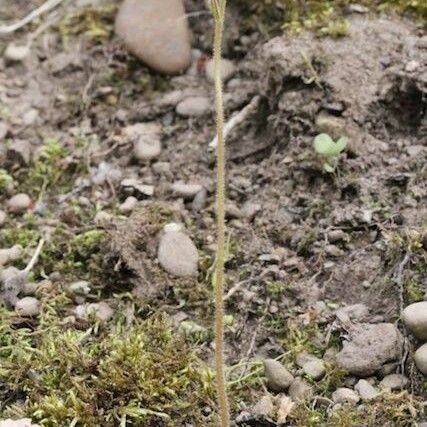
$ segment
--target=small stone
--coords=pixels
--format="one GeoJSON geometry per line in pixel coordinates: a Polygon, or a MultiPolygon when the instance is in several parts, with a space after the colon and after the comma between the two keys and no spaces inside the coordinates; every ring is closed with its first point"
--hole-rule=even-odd
{"type": "Polygon", "coordinates": [[[267,384],[269,388],[273,391],[279,392],[287,390],[291,384],[294,379],[293,375],[283,366],[280,362],[273,359],[264,359],[264,374],[267,380],[267,384]]]}
{"type": "Polygon", "coordinates": [[[344,255],[344,251],[337,247],[337,246],[330,244],[328,245],[326,245],[325,251],[327,255],[335,257],[340,257],[344,255]]]}
{"type": "Polygon", "coordinates": [[[192,210],[196,212],[198,212],[202,210],[206,205],[207,195],[207,190],[203,187],[195,196],[192,203],[192,210]]]}
{"type": "Polygon", "coordinates": [[[86,296],[90,293],[91,289],[91,286],[89,282],[85,281],[81,280],[83,281],[79,281],[71,283],[68,287],[68,291],[73,294],[82,296],[86,296]]]}
{"type": "Polygon", "coordinates": [[[144,184],[138,180],[136,179],[131,178],[127,178],[127,179],[122,180],[120,184],[126,192],[130,192],[134,194],[136,196],[145,196],[150,197],[154,195],[155,187],[152,185],[144,184]]]}
{"type": "Polygon", "coordinates": [[[92,169],[91,173],[92,177],[92,182],[97,185],[102,185],[108,182],[111,183],[117,182],[121,179],[122,175],[122,171],[118,168],[111,164],[107,162],[101,162],[97,167],[92,169]]]}
{"type": "Polygon", "coordinates": [[[381,389],[396,390],[401,390],[405,388],[408,384],[409,383],[409,379],[405,376],[400,374],[391,374],[386,376],[382,379],[382,380],[379,385],[381,389]]]}
{"type": "Polygon", "coordinates": [[[332,400],[336,403],[343,404],[347,403],[348,404],[355,405],[359,402],[360,398],[352,389],[342,387],[334,391],[332,395],[332,400]]]}
{"type": "Polygon", "coordinates": [[[94,218],[94,223],[98,226],[104,226],[112,222],[113,218],[113,216],[109,213],[104,211],[100,211],[98,212],[97,212],[94,218]]]}
{"type": "Polygon", "coordinates": [[[130,196],[126,198],[126,199],[119,207],[119,211],[123,213],[127,213],[131,212],[135,209],[139,202],[137,198],[133,196],[130,196]]]}
{"type": "Polygon", "coordinates": [[[244,217],[251,221],[254,219],[258,212],[260,212],[262,208],[261,204],[249,202],[250,201],[243,203],[242,209],[242,213],[244,217]]]}
{"type": "Polygon", "coordinates": [[[412,60],[406,64],[405,69],[406,72],[410,72],[410,73],[415,71],[420,67],[420,63],[418,61],[412,60]]]}
{"type": "Polygon", "coordinates": [[[427,376],[427,343],[425,344],[424,344],[415,352],[414,356],[414,360],[417,367],[420,372],[427,376]]]}
{"type": "Polygon", "coordinates": [[[350,320],[354,322],[360,322],[366,319],[369,314],[369,310],[367,306],[363,304],[354,304],[338,309],[336,312],[336,317],[341,320],[350,320]]]}
{"type": "Polygon", "coordinates": [[[200,96],[190,97],[186,98],[179,103],[176,107],[176,112],[179,116],[186,117],[198,117],[203,115],[211,111],[212,104],[210,100],[206,97],[200,96]]]}
{"type": "Polygon", "coordinates": [[[11,161],[17,163],[21,165],[26,165],[30,162],[31,156],[31,146],[29,142],[25,140],[16,140],[8,147],[7,152],[7,158],[11,161]]]}
{"type": "Polygon", "coordinates": [[[162,126],[155,122],[149,122],[145,123],[139,123],[128,126],[123,130],[124,135],[134,144],[134,155],[136,159],[143,161],[154,159],[160,155],[161,151],[161,142],[162,126]]]}
{"type": "Polygon", "coordinates": [[[172,186],[172,190],[173,192],[176,196],[184,198],[186,200],[193,200],[197,193],[198,193],[203,189],[202,185],[195,183],[185,183],[181,181],[177,181],[179,182],[175,182],[172,186]]]}
{"type": "Polygon", "coordinates": [[[10,419],[2,420],[0,422],[0,427],[41,427],[37,424],[33,424],[30,418],[22,418],[14,420],[10,419]]]}
{"type": "Polygon", "coordinates": [[[295,402],[299,401],[308,400],[313,394],[313,389],[307,382],[300,378],[296,378],[291,384],[289,388],[288,393],[292,400],[296,401],[295,402]]]}
{"type": "Polygon", "coordinates": [[[113,309],[105,302],[100,302],[98,303],[82,304],[75,307],[74,312],[77,318],[88,321],[89,318],[94,316],[98,320],[105,322],[111,319],[114,313],[113,309]]]}
{"type": "Polygon", "coordinates": [[[363,379],[360,379],[357,383],[354,388],[359,394],[362,400],[370,400],[374,399],[380,395],[380,393],[367,381],[363,379]]]}
{"type": "Polygon", "coordinates": [[[321,379],[325,374],[326,373],[326,369],[325,365],[323,361],[319,359],[315,360],[313,360],[308,362],[304,364],[302,368],[305,374],[311,378],[316,381],[321,379]]]}
{"type": "Polygon", "coordinates": [[[180,277],[193,276],[197,275],[198,269],[198,251],[192,240],[184,233],[180,231],[170,231],[165,233],[161,238],[158,250],[158,259],[161,266],[171,275],[180,277]]]}
{"type": "Polygon", "coordinates": [[[7,218],[7,216],[6,212],[5,212],[1,210],[0,211],[0,226],[2,226],[5,222],[7,218]]]}
{"type": "Polygon", "coordinates": [[[265,394],[267,395],[262,396],[260,400],[252,407],[251,412],[255,415],[257,415],[263,417],[270,417],[273,415],[274,411],[274,406],[272,398],[273,397],[269,394],[265,394]]]}
{"type": "Polygon", "coordinates": [[[28,296],[18,300],[15,305],[15,311],[20,315],[24,317],[30,317],[37,316],[40,312],[40,304],[39,300],[33,297],[28,296]]]}
{"type": "MultiPolygon", "coordinates": [[[[236,72],[236,67],[232,61],[223,58],[220,65],[221,71],[221,77],[224,82],[228,81],[236,72]]],[[[208,59],[210,60],[206,61],[205,71],[207,79],[213,82],[214,80],[214,63],[213,59],[208,59]]]]}
{"type": "Polygon", "coordinates": [[[5,60],[12,62],[20,62],[22,61],[29,55],[30,51],[30,47],[26,45],[17,45],[13,43],[10,43],[6,48],[4,52],[4,56],[5,60]]]}
{"type": "Polygon", "coordinates": [[[23,193],[19,193],[9,199],[7,202],[8,209],[12,212],[17,213],[22,212],[26,210],[31,206],[32,202],[30,198],[27,194],[23,193]]]}
{"type": "Polygon", "coordinates": [[[402,315],[403,321],[405,325],[412,334],[418,339],[422,341],[427,341],[427,301],[423,301],[421,302],[413,303],[405,308],[402,315]]]}
{"type": "Polygon", "coordinates": [[[37,109],[33,108],[31,108],[23,114],[22,119],[23,123],[25,126],[29,126],[33,125],[38,118],[39,116],[39,112],[37,109]]]}
{"type": "Polygon", "coordinates": [[[167,74],[178,74],[190,66],[192,60],[189,28],[182,0],[138,0],[125,0],[120,7],[115,24],[115,32],[125,43],[128,49],[150,67],[159,72],[167,74]]]}
{"type": "Polygon", "coordinates": [[[6,249],[0,249],[0,267],[10,262],[17,260],[21,257],[23,249],[20,245],[14,245],[13,247],[6,249]]]}
{"type": "Polygon", "coordinates": [[[396,327],[390,323],[386,323],[370,324],[362,323],[354,326],[354,329],[350,333],[350,340],[343,343],[343,348],[337,355],[336,360],[338,365],[352,374],[361,377],[366,377],[372,375],[381,368],[383,364],[392,361],[397,360],[401,357],[403,342],[402,336],[396,327]]]}
{"type": "Polygon", "coordinates": [[[335,229],[337,230],[333,230],[329,231],[327,235],[329,242],[334,243],[340,241],[347,240],[347,235],[344,231],[340,229],[335,229]]]}

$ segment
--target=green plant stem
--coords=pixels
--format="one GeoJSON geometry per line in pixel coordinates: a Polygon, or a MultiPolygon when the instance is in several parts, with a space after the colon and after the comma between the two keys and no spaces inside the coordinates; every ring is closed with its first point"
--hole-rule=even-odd
{"type": "Polygon", "coordinates": [[[217,145],[217,247],[215,271],[214,277],[215,297],[215,350],[216,380],[221,427],[230,427],[230,422],[229,407],[226,390],[224,366],[224,344],[223,340],[224,334],[224,317],[223,296],[225,253],[225,157],[224,122],[223,96],[221,72],[222,39],[224,20],[225,0],[222,5],[214,12],[215,22],[214,47],[214,70],[217,135],[218,142],[217,145]],[[222,7],[222,11],[218,10],[222,7]]]}

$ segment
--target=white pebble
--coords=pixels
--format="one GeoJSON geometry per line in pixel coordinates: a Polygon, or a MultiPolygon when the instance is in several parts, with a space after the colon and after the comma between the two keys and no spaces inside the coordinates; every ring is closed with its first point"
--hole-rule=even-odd
{"type": "Polygon", "coordinates": [[[30,317],[37,316],[40,312],[40,302],[36,298],[27,296],[17,301],[16,305],[15,306],[15,311],[20,315],[26,317],[30,317]]]}
{"type": "Polygon", "coordinates": [[[427,375],[427,343],[423,345],[415,352],[414,359],[415,363],[419,371],[423,373],[426,377],[427,375]]]}
{"type": "Polygon", "coordinates": [[[10,43],[7,47],[4,53],[4,58],[9,61],[14,62],[20,62],[24,60],[29,54],[30,50],[29,46],[23,45],[17,45],[13,43],[10,43]]]}
{"type": "Polygon", "coordinates": [[[16,213],[21,212],[26,210],[30,207],[32,202],[30,197],[27,194],[23,193],[19,193],[12,197],[7,201],[7,205],[10,211],[16,213]]]}
{"type": "MultiPolygon", "coordinates": [[[[220,67],[222,80],[225,82],[231,78],[235,73],[236,71],[236,67],[231,60],[223,59],[222,58],[220,67]]],[[[214,63],[213,59],[209,59],[206,63],[205,73],[208,80],[213,81],[214,79],[214,63]]]]}
{"type": "Polygon", "coordinates": [[[198,193],[203,189],[202,185],[195,183],[185,183],[181,181],[176,181],[172,186],[172,190],[175,195],[179,197],[181,197],[187,200],[192,200],[196,195],[198,193]]]}
{"type": "Polygon", "coordinates": [[[197,117],[201,116],[205,114],[211,110],[212,104],[210,100],[206,97],[200,96],[196,96],[192,97],[189,97],[185,99],[178,104],[176,108],[176,112],[179,116],[186,117],[197,117]]]}
{"type": "Polygon", "coordinates": [[[130,196],[126,198],[126,199],[119,207],[120,212],[124,213],[128,213],[134,210],[138,204],[138,200],[137,198],[133,196],[130,196]]]}

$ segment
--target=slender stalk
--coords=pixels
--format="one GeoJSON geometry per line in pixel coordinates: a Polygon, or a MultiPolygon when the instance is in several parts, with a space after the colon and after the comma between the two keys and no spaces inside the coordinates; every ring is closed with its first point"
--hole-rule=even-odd
{"type": "Polygon", "coordinates": [[[215,298],[215,351],[216,381],[221,427],[230,427],[230,422],[229,407],[226,389],[224,366],[224,339],[224,327],[223,320],[224,316],[223,297],[225,251],[225,161],[224,114],[221,69],[222,41],[226,0],[211,0],[212,10],[215,22],[214,45],[214,73],[217,139],[217,224],[217,247],[215,271],[214,276],[215,298]]]}

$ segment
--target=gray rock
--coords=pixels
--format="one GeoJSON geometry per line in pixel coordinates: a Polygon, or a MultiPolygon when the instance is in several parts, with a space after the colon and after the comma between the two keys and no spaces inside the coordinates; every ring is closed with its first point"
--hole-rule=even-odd
{"type": "Polygon", "coordinates": [[[329,244],[325,246],[325,251],[327,255],[335,257],[339,257],[343,256],[345,252],[341,249],[334,245],[330,244],[329,244]]]}
{"type": "Polygon", "coordinates": [[[289,388],[288,393],[292,400],[296,401],[294,402],[310,399],[313,394],[313,389],[307,382],[300,378],[296,378],[291,384],[289,388]]]}
{"type": "Polygon", "coordinates": [[[336,403],[343,404],[347,403],[348,404],[354,405],[358,403],[360,399],[356,392],[355,392],[351,389],[342,387],[334,391],[332,395],[332,400],[336,403]]]}
{"type": "Polygon", "coordinates": [[[319,360],[317,357],[305,351],[302,351],[296,355],[296,360],[295,358],[296,364],[300,367],[302,367],[309,362],[319,360]]]}
{"type": "Polygon", "coordinates": [[[138,200],[137,198],[133,196],[130,196],[126,198],[126,199],[119,207],[119,211],[123,213],[127,213],[131,212],[135,209],[138,204],[138,200]]]}
{"type": "Polygon", "coordinates": [[[209,112],[210,112],[212,107],[212,103],[209,98],[202,96],[195,96],[186,98],[180,102],[176,107],[176,112],[179,116],[186,117],[198,117],[204,115],[209,112]]]}
{"type": "Polygon", "coordinates": [[[9,126],[6,122],[2,121],[0,121],[0,143],[5,138],[9,131],[9,126]]]}
{"type": "Polygon", "coordinates": [[[206,205],[207,195],[207,190],[204,188],[202,188],[201,191],[196,194],[193,200],[192,205],[192,210],[196,212],[198,212],[202,210],[206,205]]]}
{"type": "Polygon", "coordinates": [[[403,311],[402,317],[405,325],[412,334],[418,339],[422,341],[427,341],[427,301],[420,302],[414,303],[406,307],[403,311]]]}
{"type": "Polygon", "coordinates": [[[319,380],[324,376],[326,372],[326,368],[324,363],[321,359],[318,359],[310,361],[303,365],[302,369],[303,369],[304,373],[314,380],[319,380]]]}
{"type": "Polygon", "coordinates": [[[30,317],[37,316],[40,312],[40,304],[39,300],[33,297],[28,296],[18,300],[15,305],[15,311],[21,316],[26,317],[30,317]]]}
{"type": "Polygon", "coordinates": [[[167,231],[161,238],[158,250],[158,259],[161,266],[171,275],[181,277],[197,275],[198,269],[198,251],[192,240],[186,234],[181,231],[167,231]]]}
{"type": "Polygon", "coordinates": [[[362,400],[370,400],[374,399],[380,395],[380,393],[367,381],[363,379],[360,379],[357,383],[354,388],[359,394],[362,400]]]}
{"type": "Polygon", "coordinates": [[[0,228],[6,221],[7,216],[5,211],[0,210],[0,228]]]}
{"type": "Polygon", "coordinates": [[[5,249],[0,249],[0,267],[10,262],[18,260],[21,256],[23,251],[22,247],[19,245],[14,245],[13,247],[5,249]]]}
{"type": "Polygon", "coordinates": [[[105,302],[100,302],[98,303],[82,304],[75,307],[74,313],[78,319],[84,320],[88,321],[91,317],[95,317],[98,320],[103,321],[101,322],[106,322],[111,319],[114,313],[113,309],[105,302]]]}
{"type": "Polygon", "coordinates": [[[368,307],[364,304],[355,304],[344,307],[340,308],[336,311],[336,315],[338,319],[343,320],[350,320],[354,322],[359,322],[366,319],[369,315],[369,311],[368,307]]]}
{"type": "Polygon", "coordinates": [[[26,45],[16,45],[16,44],[12,42],[7,46],[5,51],[4,52],[4,57],[6,61],[15,62],[20,62],[22,61],[29,55],[30,51],[30,47],[26,45]]]}
{"type": "Polygon", "coordinates": [[[192,200],[203,188],[201,184],[195,183],[185,183],[181,181],[176,181],[178,182],[173,183],[172,188],[173,193],[177,196],[183,198],[187,200],[192,200]]]}
{"type": "Polygon", "coordinates": [[[25,211],[30,207],[32,203],[31,199],[27,194],[23,193],[19,193],[9,199],[6,204],[7,204],[8,209],[12,212],[17,213],[25,211]]]}
{"type": "Polygon", "coordinates": [[[264,374],[267,380],[267,386],[273,391],[279,392],[287,390],[291,384],[294,379],[293,375],[279,362],[273,359],[264,359],[264,374]]]}
{"type": "Polygon", "coordinates": [[[274,411],[274,406],[272,396],[269,394],[265,394],[267,395],[262,396],[260,400],[252,407],[251,412],[252,413],[259,416],[266,417],[270,417],[273,415],[274,411]]]}
{"type": "Polygon", "coordinates": [[[427,427],[427,420],[426,422],[422,422],[417,424],[417,427],[427,427]]]}
{"type": "Polygon", "coordinates": [[[383,378],[379,385],[381,389],[395,390],[399,390],[403,389],[409,384],[409,380],[406,376],[399,374],[389,374],[383,378]]]}
{"type": "Polygon", "coordinates": [[[25,140],[16,140],[8,147],[7,151],[7,155],[8,159],[21,165],[26,165],[30,162],[31,156],[31,146],[29,142],[25,140]]]}
{"type": "Polygon", "coordinates": [[[167,74],[178,74],[190,66],[192,58],[191,54],[190,33],[182,0],[138,0],[125,0],[122,4],[116,17],[115,28],[116,34],[123,39],[128,49],[149,66],[159,72],[167,74]]]}
{"type": "Polygon", "coordinates": [[[257,214],[262,208],[261,204],[255,203],[253,203],[249,201],[248,201],[243,204],[242,209],[242,213],[244,217],[251,221],[254,219],[257,214]]]}
{"type": "Polygon", "coordinates": [[[338,365],[352,374],[361,377],[370,376],[380,369],[383,364],[397,359],[401,356],[403,339],[400,333],[394,325],[389,323],[381,323],[377,324],[359,324],[350,332],[350,341],[344,343],[343,348],[337,355],[336,360],[338,365]]]}
{"type": "Polygon", "coordinates": [[[427,343],[425,344],[424,344],[415,352],[414,356],[414,360],[417,367],[420,372],[427,376],[427,343]]]}
{"type": "Polygon", "coordinates": [[[133,143],[134,147],[134,155],[136,159],[143,161],[154,159],[160,155],[161,151],[161,139],[162,129],[161,125],[155,122],[149,122],[145,123],[139,123],[128,126],[123,130],[123,132],[127,139],[133,143]]]}
{"type": "MultiPolygon", "coordinates": [[[[225,82],[231,78],[236,72],[236,67],[232,61],[223,58],[221,61],[221,65],[220,67],[222,80],[225,82]]],[[[205,71],[207,79],[214,82],[214,63],[213,59],[209,59],[206,63],[205,67],[205,71]]]]}
{"type": "Polygon", "coordinates": [[[329,242],[334,243],[338,242],[339,241],[347,240],[348,238],[348,236],[343,230],[339,229],[335,229],[337,230],[333,230],[329,231],[327,235],[328,237],[329,242]]]}

